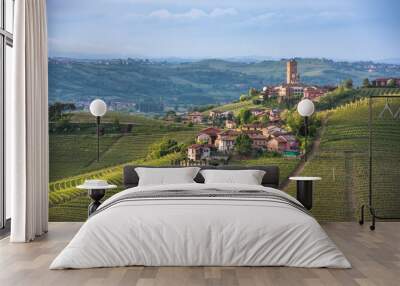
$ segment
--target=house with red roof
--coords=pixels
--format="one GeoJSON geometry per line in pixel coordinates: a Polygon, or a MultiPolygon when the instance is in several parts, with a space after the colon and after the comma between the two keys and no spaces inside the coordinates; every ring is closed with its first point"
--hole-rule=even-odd
{"type": "Polygon", "coordinates": [[[200,131],[197,136],[197,142],[201,143],[205,143],[209,144],[214,145],[219,133],[222,131],[218,128],[213,127],[209,127],[200,131]]]}
{"type": "Polygon", "coordinates": [[[299,143],[294,135],[288,134],[284,135],[281,135],[277,137],[275,137],[268,141],[267,146],[268,150],[274,152],[282,153],[286,151],[298,151],[299,149],[299,143]]]}
{"type": "Polygon", "coordinates": [[[210,146],[206,144],[194,144],[190,146],[189,145],[187,152],[188,159],[194,161],[205,160],[209,158],[210,158],[211,154],[211,146],[210,146]]]}

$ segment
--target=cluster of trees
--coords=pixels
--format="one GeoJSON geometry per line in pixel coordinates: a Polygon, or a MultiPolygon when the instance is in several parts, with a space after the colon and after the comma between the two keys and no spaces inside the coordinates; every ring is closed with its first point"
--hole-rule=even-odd
{"type": "Polygon", "coordinates": [[[343,104],[350,102],[352,102],[360,98],[360,93],[353,89],[346,88],[346,87],[342,85],[333,91],[332,91],[321,97],[318,103],[317,102],[317,107],[320,111],[321,110],[331,109],[343,104]]]}
{"type": "MultiPolygon", "coordinates": [[[[300,116],[298,112],[294,110],[287,110],[283,116],[285,119],[285,128],[296,136],[298,141],[300,142],[300,147],[303,151],[305,147],[305,134],[306,128],[304,118],[300,116]]],[[[321,116],[316,112],[314,115],[308,118],[308,124],[307,135],[311,138],[316,137],[318,128],[321,126],[321,116]]]]}
{"type": "Polygon", "coordinates": [[[179,143],[174,139],[171,139],[165,138],[159,142],[153,143],[149,148],[147,156],[147,159],[158,159],[172,153],[179,153],[186,152],[186,148],[187,146],[185,144],[179,143]]]}
{"type": "Polygon", "coordinates": [[[345,88],[346,89],[353,89],[353,80],[351,79],[347,79],[343,81],[341,85],[341,87],[345,88]]]}
{"type": "Polygon", "coordinates": [[[241,101],[246,101],[251,100],[255,97],[259,95],[259,91],[255,88],[250,88],[247,95],[246,94],[242,94],[239,99],[241,101]]]}
{"type": "Polygon", "coordinates": [[[76,107],[74,103],[55,102],[55,103],[49,105],[48,109],[49,117],[49,121],[52,122],[56,122],[62,120],[70,120],[71,116],[72,116],[71,111],[77,110],[76,109],[76,107]]]}
{"type": "Polygon", "coordinates": [[[269,123],[269,116],[267,115],[262,116],[264,117],[259,118],[253,115],[249,109],[241,109],[238,114],[235,118],[235,121],[238,126],[241,126],[245,124],[249,124],[258,122],[261,123],[265,124],[265,125],[269,123]]]}
{"type": "Polygon", "coordinates": [[[48,110],[49,122],[51,126],[50,131],[50,132],[71,131],[72,131],[73,127],[70,123],[72,115],[72,111],[76,110],[76,107],[74,103],[73,103],[56,102],[49,105],[48,110]]]}
{"type": "MultiPolygon", "coordinates": [[[[362,83],[362,87],[366,88],[371,87],[371,84],[368,78],[365,78],[362,83]]],[[[387,82],[387,87],[390,87],[395,88],[396,86],[396,81],[393,79],[389,79],[387,82]]]]}
{"type": "MultiPolygon", "coordinates": [[[[297,111],[293,110],[288,110],[282,115],[285,119],[285,128],[289,131],[296,135],[298,137],[302,137],[305,135],[305,131],[304,118],[300,116],[300,115],[297,111]]],[[[321,125],[321,119],[320,117],[317,113],[312,116],[308,118],[308,135],[313,138],[316,134],[317,130],[321,125]]]]}
{"type": "Polygon", "coordinates": [[[236,138],[235,143],[235,151],[240,155],[247,155],[251,154],[252,150],[252,139],[246,134],[241,134],[236,138]]]}

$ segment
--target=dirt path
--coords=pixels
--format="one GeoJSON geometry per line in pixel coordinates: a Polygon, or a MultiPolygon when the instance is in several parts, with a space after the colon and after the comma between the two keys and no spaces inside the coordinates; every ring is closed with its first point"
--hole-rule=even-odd
{"type": "MultiPolygon", "coordinates": [[[[328,118],[324,118],[321,123],[321,127],[318,131],[316,138],[313,143],[309,152],[307,155],[307,158],[308,162],[311,161],[318,152],[320,146],[321,140],[322,137],[326,129],[328,118]]],[[[306,164],[307,163],[303,161],[305,160],[302,160],[293,171],[289,176],[290,177],[295,176],[299,176],[302,172],[303,171],[306,164]]],[[[281,184],[280,188],[281,190],[285,190],[288,186],[291,180],[287,179],[281,184]]]]}

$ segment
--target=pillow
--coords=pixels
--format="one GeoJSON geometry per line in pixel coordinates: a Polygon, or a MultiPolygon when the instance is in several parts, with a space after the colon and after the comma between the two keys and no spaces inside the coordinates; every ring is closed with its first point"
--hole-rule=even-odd
{"type": "Polygon", "coordinates": [[[199,173],[205,178],[205,184],[216,183],[229,183],[240,184],[257,185],[261,185],[264,176],[266,172],[261,170],[203,170],[199,173]]]}
{"type": "Polygon", "coordinates": [[[139,179],[138,186],[159,185],[172,184],[176,184],[195,183],[194,179],[201,168],[196,167],[174,168],[154,168],[138,167],[134,169],[138,175],[139,179]]]}

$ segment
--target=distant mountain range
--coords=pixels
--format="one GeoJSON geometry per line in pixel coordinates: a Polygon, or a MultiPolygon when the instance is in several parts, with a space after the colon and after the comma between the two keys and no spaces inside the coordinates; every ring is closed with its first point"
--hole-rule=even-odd
{"type": "MultiPolygon", "coordinates": [[[[246,93],[250,87],[261,88],[266,85],[279,84],[285,81],[286,60],[275,60],[251,61],[249,57],[238,60],[222,60],[218,59],[196,60],[173,59],[157,60],[131,59],[91,59],[49,58],[49,98],[51,102],[58,101],[87,102],[96,97],[100,97],[109,102],[132,103],[158,103],[162,101],[165,106],[186,106],[228,102],[239,97],[241,93],[246,93]]],[[[307,84],[326,85],[335,85],[348,78],[352,78],[355,84],[361,84],[362,80],[367,77],[371,79],[379,77],[395,76],[400,77],[400,65],[385,63],[363,62],[341,62],[327,59],[297,58],[301,81],[307,84]]]]}

